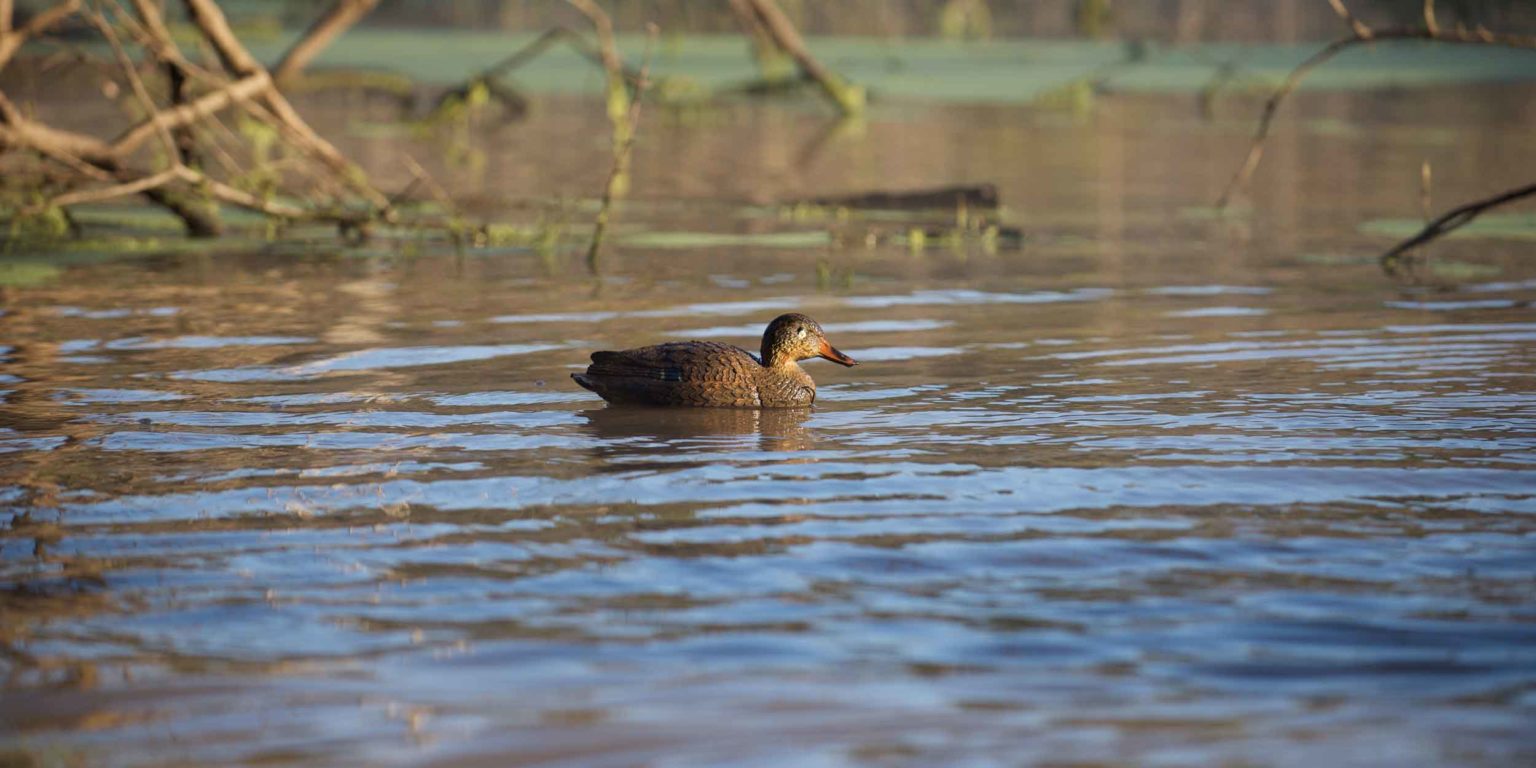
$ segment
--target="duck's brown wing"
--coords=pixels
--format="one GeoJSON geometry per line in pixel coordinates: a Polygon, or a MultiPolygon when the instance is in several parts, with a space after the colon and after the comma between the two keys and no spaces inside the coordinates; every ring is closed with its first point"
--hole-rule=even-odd
{"type": "Polygon", "coordinates": [[[595,392],[610,402],[661,405],[724,406],[755,407],[760,405],[757,390],[757,379],[762,367],[752,355],[739,347],[715,342],[676,342],[622,351],[600,351],[592,354],[592,363],[584,374],[572,374],[578,384],[595,392]]]}

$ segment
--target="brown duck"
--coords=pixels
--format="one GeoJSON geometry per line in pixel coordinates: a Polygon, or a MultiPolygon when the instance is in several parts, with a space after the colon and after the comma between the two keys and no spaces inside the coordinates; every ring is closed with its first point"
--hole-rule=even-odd
{"type": "Polygon", "coordinates": [[[779,316],[768,325],[761,342],[761,358],[735,345],[702,341],[674,342],[621,351],[601,351],[591,354],[592,363],[584,373],[572,373],[574,381],[611,403],[675,406],[776,408],[805,407],[815,402],[815,383],[797,362],[818,356],[850,367],[857,362],[829,344],[817,322],[802,314],[792,313],[779,316]]]}

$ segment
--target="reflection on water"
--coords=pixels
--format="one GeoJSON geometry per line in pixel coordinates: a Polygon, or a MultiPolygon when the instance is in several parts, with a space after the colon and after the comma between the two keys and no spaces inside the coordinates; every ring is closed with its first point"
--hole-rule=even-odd
{"type": "Polygon", "coordinates": [[[726,408],[694,409],[632,407],[603,407],[579,413],[586,423],[581,426],[595,438],[594,457],[605,460],[597,466],[599,470],[628,471],[647,461],[677,463],[692,462],[702,466],[722,457],[731,458],[746,454],[758,457],[773,453],[784,454],[810,449],[812,441],[804,426],[811,413],[809,409],[771,409],[767,410],[726,408]]]}
{"type": "MultiPolygon", "coordinates": [[[[1117,137],[1124,168],[1049,162],[996,127],[1037,118],[1005,110],[936,120],[947,153],[990,156],[1005,201],[1026,199],[1034,239],[1024,251],[860,249],[617,250],[601,282],[586,275],[580,256],[245,254],[71,266],[67,281],[8,292],[0,324],[0,497],[6,526],[0,532],[0,745],[47,761],[132,764],[257,762],[608,765],[782,765],[789,744],[805,764],[1527,764],[1535,757],[1536,566],[1536,325],[1528,243],[1449,241],[1438,257],[1479,261],[1500,274],[1417,287],[1389,284],[1371,264],[1307,258],[1310,253],[1368,253],[1380,243],[1325,210],[1391,211],[1397,200],[1380,185],[1291,177],[1289,204],[1235,223],[1178,217],[1224,178],[1159,162],[1194,139],[1127,128],[1117,137]],[[699,336],[752,346],[766,319],[791,307],[814,314],[862,366],[807,365],[820,384],[817,408],[800,411],[611,409],[568,381],[592,350],[699,336]],[[818,258],[854,276],[845,287],[818,282],[818,258]]],[[[1107,128],[1033,126],[1037,139],[1102,161],[1107,128]]],[[[1500,169],[1532,151],[1523,137],[1488,129],[1500,169]]],[[[665,148],[719,140],[675,126],[653,139],[665,148]]],[[[1421,146],[1379,146],[1401,168],[1418,168],[1421,146]]],[[[899,154],[877,122],[859,152],[899,154]]],[[[623,219],[638,228],[680,215],[640,209],[623,219]]],[[[915,158],[891,176],[933,172],[915,158]]],[[[670,194],[700,181],[652,180],[670,194]]]]}

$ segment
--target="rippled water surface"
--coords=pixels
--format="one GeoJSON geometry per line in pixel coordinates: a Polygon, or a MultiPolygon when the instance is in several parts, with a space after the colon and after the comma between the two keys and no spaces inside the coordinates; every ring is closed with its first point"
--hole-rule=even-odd
{"type": "MultiPolygon", "coordinates": [[[[1250,216],[1200,216],[1240,155],[1248,112],[1201,123],[1185,101],[1116,104],[1084,119],[1006,108],[878,116],[861,135],[803,154],[820,117],[771,109],[695,127],[658,120],[642,143],[636,193],[674,201],[704,194],[780,198],[890,186],[993,181],[1027,239],[1022,249],[871,247],[616,248],[593,278],[576,252],[291,249],[139,256],[71,265],[57,281],[7,290],[1,322],[0,503],[0,609],[0,740],[42,761],[135,764],[220,762],[541,765],[1517,765],[1536,761],[1536,283],[1529,240],[1452,240],[1412,279],[1389,280],[1370,261],[1389,241],[1356,230],[1369,217],[1415,215],[1419,161],[1439,157],[1437,200],[1465,199],[1533,168],[1528,128],[1502,114],[1500,94],[1354,136],[1285,124],[1250,216]],[[590,351],[692,337],[754,345],[766,320],[791,308],[815,316],[859,368],[808,363],[821,395],[810,412],[612,410],[568,380],[590,351]],[[1480,156],[1460,156],[1456,138],[1479,142],[1480,156]]],[[[622,212],[621,230],[814,231],[821,225],[742,214],[717,203],[636,205],[622,212]]],[[[1355,97],[1304,103],[1310,118],[1399,120],[1396,101],[1355,97]]],[[[574,185],[596,189],[607,161],[595,153],[501,181],[514,191],[572,162],[574,185]]]]}

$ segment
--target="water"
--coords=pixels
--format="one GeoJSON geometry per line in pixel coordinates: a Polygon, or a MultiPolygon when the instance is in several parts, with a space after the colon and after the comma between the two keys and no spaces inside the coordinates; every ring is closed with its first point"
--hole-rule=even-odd
{"type": "MultiPolygon", "coordinates": [[[[8,290],[0,325],[3,626],[0,740],[42,762],[575,765],[1515,765],[1535,760],[1536,660],[1536,292],[1529,241],[1449,240],[1407,281],[1386,278],[1369,259],[1389,242],[1355,229],[1370,217],[1414,215],[1419,161],[1435,159],[1438,205],[1515,183],[1534,158],[1516,98],[1497,92],[1426,94],[1409,122],[1396,96],[1318,97],[1280,127],[1250,217],[1202,215],[1243,149],[1246,111],[1206,124],[1183,99],[1112,100],[1087,118],[1006,107],[890,111],[856,135],[817,145],[821,117],[800,108],[745,108],[698,126],[657,115],[636,159],[640,203],[621,211],[620,231],[810,231],[819,227],[690,197],[765,200],[891,186],[994,180],[1029,239],[1023,249],[859,247],[616,248],[593,278],[577,253],[261,249],[79,261],[54,281],[8,290]],[[752,345],[766,320],[790,308],[814,315],[859,368],[810,363],[821,397],[812,412],[612,410],[568,380],[590,351],[693,337],[752,345]]],[[[577,125],[601,139],[596,106],[480,136],[492,173],[453,178],[463,191],[572,193],[600,185],[606,165],[583,149],[530,158],[526,148],[577,125]]],[[[361,138],[349,151],[376,158],[385,145],[361,138]]]]}

